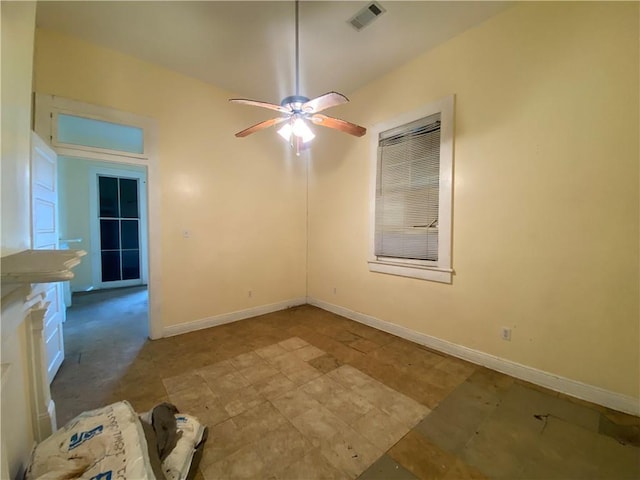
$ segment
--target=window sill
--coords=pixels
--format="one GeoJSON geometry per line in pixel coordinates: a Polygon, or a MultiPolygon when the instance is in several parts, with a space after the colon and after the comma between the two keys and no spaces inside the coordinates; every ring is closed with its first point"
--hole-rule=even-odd
{"type": "Polygon", "coordinates": [[[369,260],[369,271],[374,272],[407,277],[450,284],[452,283],[452,270],[441,268],[402,264],[369,260]]]}

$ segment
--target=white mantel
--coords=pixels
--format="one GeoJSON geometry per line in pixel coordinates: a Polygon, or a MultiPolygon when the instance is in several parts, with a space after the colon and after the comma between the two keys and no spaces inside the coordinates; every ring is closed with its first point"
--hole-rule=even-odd
{"type": "Polygon", "coordinates": [[[45,283],[70,280],[74,277],[70,269],[80,264],[80,258],[87,253],[83,250],[27,250],[1,258],[1,278],[3,289],[5,285],[45,283]]]}
{"type": "MultiPolygon", "coordinates": [[[[44,291],[36,285],[70,280],[73,276],[71,269],[79,264],[81,257],[87,254],[82,250],[26,250],[21,252],[2,257],[0,266],[2,309],[1,323],[2,341],[11,341],[21,322],[26,322],[27,333],[25,357],[29,359],[26,369],[32,393],[30,404],[35,441],[40,441],[56,430],[55,406],[51,398],[47,377],[43,333],[44,319],[49,303],[45,301],[44,291]]],[[[1,378],[0,388],[3,398],[9,388],[9,376],[20,376],[21,366],[15,375],[11,364],[4,359],[1,365],[1,378]]],[[[3,470],[7,463],[3,457],[3,470]]]]}

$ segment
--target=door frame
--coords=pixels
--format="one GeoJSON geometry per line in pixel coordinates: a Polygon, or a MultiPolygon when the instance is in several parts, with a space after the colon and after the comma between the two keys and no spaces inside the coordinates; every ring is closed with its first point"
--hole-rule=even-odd
{"type": "Polygon", "coordinates": [[[146,166],[147,170],[147,226],[148,283],[149,303],[148,328],[150,339],[157,339],[163,336],[162,318],[161,281],[162,238],[161,221],[161,189],[158,153],[158,127],[155,119],[113,109],[46,94],[35,93],[34,129],[56,152],[60,156],[72,157],[111,162],[115,164],[132,164],[146,166]],[[144,130],[144,152],[140,154],[130,154],[96,148],[82,147],[59,143],[55,137],[57,130],[57,116],[62,113],[138,127],[144,130]]]}
{"type": "Polygon", "coordinates": [[[112,167],[92,166],[89,170],[89,194],[91,262],[92,266],[92,285],[106,288],[110,288],[148,284],[148,260],[147,209],[146,172],[140,172],[112,167]],[[98,175],[134,179],[138,180],[139,211],[140,233],[140,279],[103,282],[101,277],[100,234],[99,221],[98,175]]]}

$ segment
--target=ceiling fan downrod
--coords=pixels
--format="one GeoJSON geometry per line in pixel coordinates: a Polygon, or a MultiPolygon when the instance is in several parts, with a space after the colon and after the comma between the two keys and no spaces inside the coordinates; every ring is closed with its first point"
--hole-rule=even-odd
{"type": "Polygon", "coordinates": [[[296,96],[300,97],[299,90],[299,0],[295,0],[295,70],[296,74],[295,79],[295,90],[296,96]]]}

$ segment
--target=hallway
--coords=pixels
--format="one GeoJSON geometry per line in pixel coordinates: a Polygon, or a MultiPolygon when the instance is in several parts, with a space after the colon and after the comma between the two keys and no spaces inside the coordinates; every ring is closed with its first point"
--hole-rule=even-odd
{"type": "Polygon", "coordinates": [[[65,360],[51,385],[52,398],[56,404],[57,424],[59,428],[79,413],[105,405],[120,398],[113,398],[120,386],[120,380],[139,354],[140,350],[148,340],[148,293],[145,286],[95,291],[73,295],[73,304],[67,311],[67,319],[64,325],[65,360]]]}

